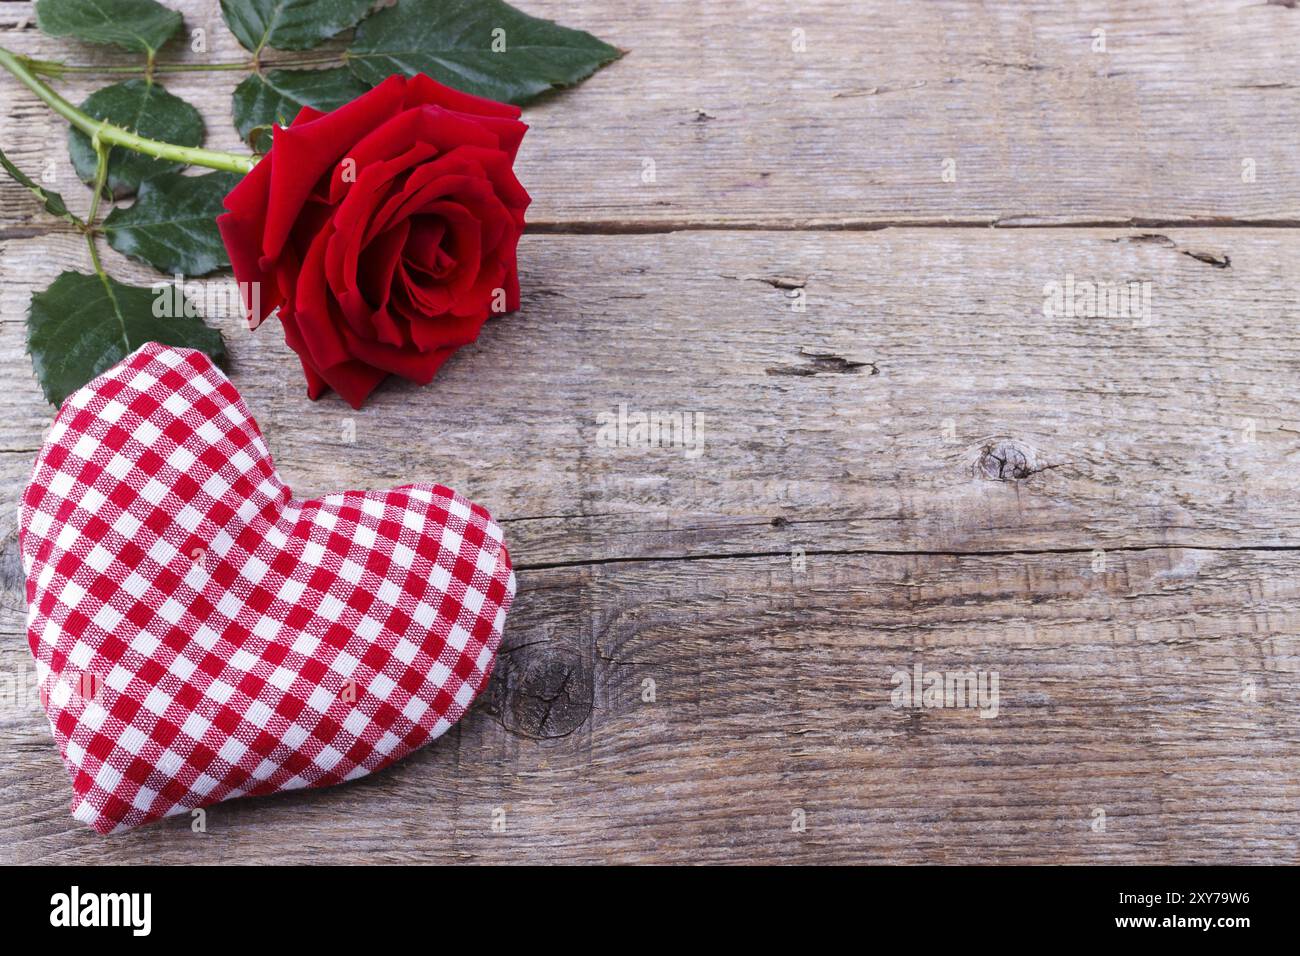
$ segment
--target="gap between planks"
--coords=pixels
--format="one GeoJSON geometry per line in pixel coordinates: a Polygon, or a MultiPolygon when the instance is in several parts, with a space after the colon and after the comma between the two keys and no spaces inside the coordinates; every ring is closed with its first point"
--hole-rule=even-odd
{"type": "Polygon", "coordinates": [[[541,221],[527,223],[526,233],[541,235],[616,235],[667,234],[692,231],[708,232],[871,232],[892,229],[999,229],[1003,230],[1070,229],[1202,229],[1213,228],[1300,229],[1300,220],[1282,219],[1256,220],[1242,219],[1153,219],[1135,218],[1089,221],[1047,220],[1036,217],[964,220],[873,220],[869,219],[821,220],[701,220],[541,221]]]}
{"type": "MultiPolygon", "coordinates": [[[[1042,221],[1033,217],[1015,217],[989,220],[746,220],[631,220],[611,221],[589,220],[544,220],[526,223],[525,233],[535,235],[615,236],[671,234],[681,232],[873,232],[894,229],[986,229],[1031,231],[1036,230],[1099,229],[1231,229],[1288,230],[1300,228],[1300,220],[1198,219],[1175,220],[1134,218],[1080,222],[1069,220],[1042,221]]],[[[77,231],[69,225],[51,223],[0,228],[0,241],[18,241],[77,231]]]]}
{"type": "MultiPolygon", "coordinates": [[[[803,548],[803,553],[808,556],[946,557],[963,558],[1090,554],[1098,550],[1108,553],[1124,552],[1128,553],[1174,551],[1201,551],[1217,553],[1248,552],[1300,552],[1300,545],[1241,545],[1223,546],[1188,544],[1141,544],[1099,548],[1069,547],[953,550],[949,549],[881,549],[877,548],[831,549],[803,548]]],[[[605,558],[515,564],[514,569],[518,572],[564,569],[621,564],[740,560],[789,556],[789,548],[770,551],[758,551],[689,555],[618,556],[605,558]]],[[[528,518],[514,518],[518,521],[528,518]]]]}

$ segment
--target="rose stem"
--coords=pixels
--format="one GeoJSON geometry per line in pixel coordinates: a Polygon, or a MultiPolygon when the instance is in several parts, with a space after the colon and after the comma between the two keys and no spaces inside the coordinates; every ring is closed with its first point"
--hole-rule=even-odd
{"type": "Polygon", "coordinates": [[[90,209],[87,215],[83,231],[88,245],[93,268],[105,286],[107,292],[111,298],[113,294],[107,275],[101,263],[96,246],[96,222],[98,211],[106,184],[109,158],[109,150],[97,137],[91,139],[96,155],[96,172],[90,209]]]}
{"type": "Polygon", "coordinates": [[[31,72],[24,59],[0,47],[0,65],[13,74],[53,110],[90,137],[109,147],[119,146],[169,161],[202,166],[219,170],[241,173],[249,172],[256,161],[254,157],[162,142],[146,138],[104,121],[94,119],[68,102],[31,72]]]}

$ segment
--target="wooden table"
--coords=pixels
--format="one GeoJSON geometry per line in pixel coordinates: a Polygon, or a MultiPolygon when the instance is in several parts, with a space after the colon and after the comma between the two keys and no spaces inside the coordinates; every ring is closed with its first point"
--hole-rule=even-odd
{"type": "MultiPolygon", "coordinates": [[[[1300,11],[1291,3],[1009,0],[692,2],[519,0],[525,10],[590,30],[630,53],[586,83],[531,108],[520,176],[536,198],[521,251],[523,310],[492,324],[425,389],[392,382],[357,413],[332,396],[313,404],[274,323],[250,335],[232,314],[214,316],[233,352],[232,376],[264,428],[282,473],[299,494],[436,479],[483,503],[504,522],[520,586],[491,687],[460,726],[395,768],[345,787],[215,806],[201,835],[183,818],[105,840],[68,817],[68,786],[40,707],[10,695],[0,710],[0,862],[1296,862],[1300,854],[1300,269],[1300,11]],[[893,707],[891,674],[924,670],[998,672],[1000,712],[893,707]],[[605,447],[597,417],[618,409],[699,414],[704,449],[605,447]],[[1066,316],[1045,307],[1046,289],[1073,281],[1151,283],[1147,315],[1066,316]]],[[[13,513],[52,409],[40,398],[23,345],[27,299],[64,269],[86,269],[83,242],[8,182],[0,186],[0,487],[4,518],[0,668],[13,675],[29,668],[13,513]]],[[[66,160],[63,124],[6,79],[0,144],[21,167],[55,169],[75,209],[89,202],[66,160]]],[[[237,149],[228,97],[240,74],[167,75],[165,85],[205,113],[212,147],[237,149]]],[[[0,44],[20,52],[94,63],[122,57],[41,37],[27,3],[0,3],[0,44]]],[[[206,27],[209,58],[240,57],[213,0],[181,3],[189,27],[206,27]]],[[[154,282],[151,271],[104,250],[110,270],[127,281],[154,282]]],[[[107,80],[79,77],[60,84],[77,101],[107,80]]]]}

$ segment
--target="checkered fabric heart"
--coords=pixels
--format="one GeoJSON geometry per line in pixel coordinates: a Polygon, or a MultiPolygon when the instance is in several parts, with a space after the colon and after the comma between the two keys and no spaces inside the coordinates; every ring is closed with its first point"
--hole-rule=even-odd
{"type": "Polygon", "coordinates": [[[437,737],[459,719],[488,680],[516,583],[500,529],[485,510],[441,486],[416,484],[381,492],[343,492],[308,501],[295,499],[277,474],[262,435],[236,389],[203,353],[149,344],[67,399],[40,453],[19,513],[28,605],[28,635],[43,701],[74,787],[73,817],[106,834],[230,798],[333,784],[375,772],[437,737]]]}

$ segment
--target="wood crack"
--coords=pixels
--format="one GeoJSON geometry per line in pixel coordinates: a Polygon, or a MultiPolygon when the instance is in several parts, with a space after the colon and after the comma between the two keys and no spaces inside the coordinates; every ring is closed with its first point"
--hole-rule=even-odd
{"type": "MultiPolygon", "coordinates": [[[[873,232],[891,229],[991,229],[1014,230],[1115,229],[1137,228],[1150,229],[1295,229],[1300,228],[1300,219],[1143,219],[1045,220],[1028,214],[1011,218],[966,220],[926,219],[854,220],[783,219],[765,220],[541,220],[528,223],[524,232],[531,235],[583,236],[588,235],[654,235],[684,232],[873,232]]],[[[30,239],[59,234],[76,234],[72,227],[52,223],[0,227],[0,241],[30,239]]]]}
{"type": "MultiPolygon", "coordinates": [[[[955,550],[857,548],[845,549],[803,549],[805,556],[947,557],[994,557],[1060,555],[1091,555],[1098,550],[1108,553],[1127,553],[1173,551],[1203,551],[1217,553],[1248,552],[1300,552],[1300,545],[1261,545],[1219,546],[1188,544],[1117,545],[1103,548],[1085,547],[986,549],[955,550]]],[[[777,550],[677,555],[622,556],[550,562],[515,562],[514,571],[521,572],[621,564],[738,560],[765,558],[789,558],[790,549],[777,550]]]]}
{"type": "Polygon", "coordinates": [[[687,232],[871,232],[892,229],[1118,229],[1132,228],[1155,229],[1199,229],[1222,228],[1281,229],[1300,229],[1300,219],[1282,218],[1248,219],[1220,218],[1151,219],[1144,218],[1057,220],[1029,213],[1012,217],[969,219],[869,219],[641,220],[623,219],[599,221],[577,220],[545,220],[528,222],[525,232],[537,235],[645,235],[687,232]]]}

